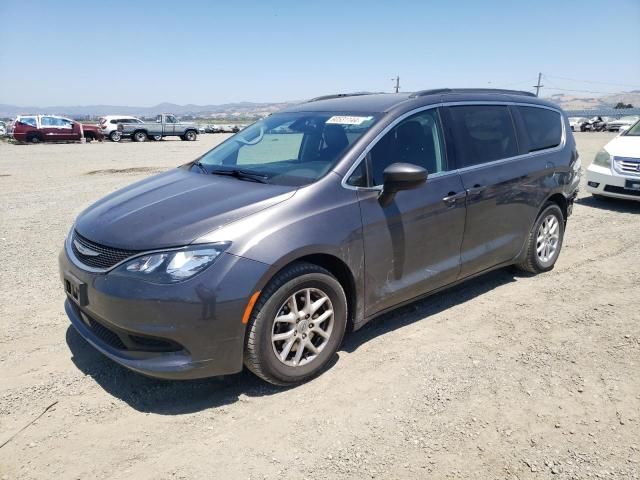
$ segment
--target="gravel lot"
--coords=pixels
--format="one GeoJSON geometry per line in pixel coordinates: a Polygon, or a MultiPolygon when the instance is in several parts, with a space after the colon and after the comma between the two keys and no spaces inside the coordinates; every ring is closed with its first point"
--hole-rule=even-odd
{"type": "MultiPolygon", "coordinates": [[[[266,385],[247,373],[211,380],[170,383],[148,379],[121,368],[90,348],[70,327],[63,309],[64,296],[57,272],[57,255],[76,214],[98,198],[145,176],[188,161],[220,141],[225,135],[204,135],[196,142],[103,143],[19,146],[0,142],[0,245],[4,254],[0,269],[0,445],[30,422],[54,401],[56,405],[0,449],[0,478],[227,479],[322,478],[510,478],[594,478],[637,479],[640,475],[640,202],[597,201],[582,192],[569,222],[562,254],[554,271],[532,278],[507,269],[493,272],[444,293],[388,314],[348,337],[328,372],[299,388],[281,389],[266,385]]],[[[584,168],[613,134],[580,133],[576,134],[584,168]]]]}

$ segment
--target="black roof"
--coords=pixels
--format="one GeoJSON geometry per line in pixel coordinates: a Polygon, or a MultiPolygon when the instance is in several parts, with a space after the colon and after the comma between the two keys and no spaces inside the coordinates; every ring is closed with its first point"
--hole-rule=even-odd
{"type": "Polygon", "coordinates": [[[318,111],[331,112],[376,113],[387,112],[397,107],[405,106],[409,109],[423,105],[444,102],[467,101],[510,101],[543,105],[560,109],[557,105],[536,97],[531,93],[522,91],[493,89],[455,89],[444,88],[402,93],[362,93],[325,95],[288,108],[283,111],[290,112],[303,112],[318,111]]]}

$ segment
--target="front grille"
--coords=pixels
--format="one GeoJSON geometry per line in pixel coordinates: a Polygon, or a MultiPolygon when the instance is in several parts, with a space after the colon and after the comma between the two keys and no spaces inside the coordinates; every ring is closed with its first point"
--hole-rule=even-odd
{"type": "Polygon", "coordinates": [[[91,331],[99,338],[110,346],[119,350],[126,350],[127,348],[120,337],[114,332],[92,318],[90,317],[86,317],[90,324],[91,331]]]}
{"type": "Polygon", "coordinates": [[[621,194],[640,197],[640,190],[636,190],[626,189],[622,187],[615,186],[609,185],[604,186],[604,191],[619,194],[621,194]]]}
{"type": "Polygon", "coordinates": [[[640,158],[624,157],[614,157],[616,167],[619,172],[635,174],[636,175],[640,175],[640,158]]]}
{"type": "Polygon", "coordinates": [[[75,231],[73,234],[71,245],[72,250],[77,259],[85,265],[89,267],[101,269],[108,269],[134,255],[140,253],[139,251],[119,249],[105,246],[95,243],[83,237],[75,231]],[[76,243],[85,248],[93,252],[97,253],[97,255],[86,254],[81,252],[76,243]]]}

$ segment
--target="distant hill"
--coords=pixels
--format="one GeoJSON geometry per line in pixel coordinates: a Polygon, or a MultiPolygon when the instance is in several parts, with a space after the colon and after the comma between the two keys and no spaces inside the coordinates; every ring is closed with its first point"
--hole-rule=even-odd
{"type": "Polygon", "coordinates": [[[567,94],[555,94],[544,98],[557,104],[565,110],[578,110],[604,108],[613,108],[618,102],[622,102],[626,104],[631,104],[635,107],[640,107],[640,89],[628,92],[624,92],[596,97],[589,97],[567,94]]]}
{"type": "Polygon", "coordinates": [[[298,102],[277,102],[267,103],[239,102],[217,105],[196,105],[192,104],[182,105],[167,103],[163,103],[150,107],[99,105],[75,106],[50,106],[46,107],[28,106],[20,106],[4,104],[0,104],[0,117],[14,117],[20,114],[41,114],[46,113],[64,115],[74,117],[99,116],[112,114],[131,115],[146,117],[154,116],[160,113],[171,113],[182,116],[190,115],[200,117],[220,118],[249,117],[255,118],[264,116],[298,102]]]}
{"type": "MultiPolygon", "coordinates": [[[[300,101],[290,101],[286,102],[241,102],[216,105],[197,105],[193,104],[181,105],[170,103],[163,103],[150,107],[99,105],[75,106],[55,106],[43,107],[0,104],[0,117],[7,117],[11,118],[21,114],[51,113],[73,117],[93,117],[112,114],[133,115],[143,117],[152,117],[160,113],[173,113],[180,116],[189,116],[214,119],[253,118],[259,118],[297,103],[300,101]]],[[[553,94],[544,98],[557,104],[566,110],[574,110],[604,108],[612,108],[619,102],[629,103],[640,108],[640,90],[629,91],[597,97],[589,97],[567,94],[553,94]]]]}

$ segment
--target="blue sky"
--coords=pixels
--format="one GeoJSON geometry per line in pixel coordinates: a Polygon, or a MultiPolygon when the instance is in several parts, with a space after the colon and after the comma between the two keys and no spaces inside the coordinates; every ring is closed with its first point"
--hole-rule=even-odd
{"type": "Polygon", "coordinates": [[[148,106],[163,102],[211,104],[239,101],[278,101],[302,99],[322,94],[351,91],[391,91],[393,75],[400,74],[402,91],[447,86],[531,88],[540,70],[545,76],[543,94],[559,93],[552,87],[585,91],[575,95],[595,96],[605,92],[640,89],[640,0],[592,1],[395,1],[324,0],[315,2],[293,1],[152,1],[120,2],[0,0],[0,103],[34,106],[102,104],[148,106]]]}

